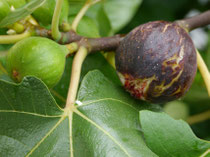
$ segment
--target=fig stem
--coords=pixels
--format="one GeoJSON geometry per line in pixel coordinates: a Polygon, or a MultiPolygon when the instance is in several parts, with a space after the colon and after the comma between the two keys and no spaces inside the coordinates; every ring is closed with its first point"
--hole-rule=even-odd
{"type": "Polygon", "coordinates": [[[18,33],[18,34],[24,32],[25,28],[24,25],[16,22],[16,23],[13,24],[7,27],[10,29],[16,30],[14,31],[18,33]]]}
{"type": "Polygon", "coordinates": [[[111,66],[115,69],[116,69],[115,62],[115,52],[113,51],[111,52],[109,52],[106,57],[107,60],[111,66]]]}
{"type": "Polygon", "coordinates": [[[13,44],[23,39],[31,36],[32,35],[31,32],[27,31],[23,32],[22,34],[10,35],[0,35],[0,44],[13,44]]]}
{"type": "Polygon", "coordinates": [[[207,11],[196,16],[190,17],[192,18],[188,18],[181,20],[177,20],[176,23],[178,23],[180,26],[189,31],[191,31],[197,28],[205,26],[210,24],[210,10],[207,11]]]}
{"type": "Polygon", "coordinates": [[[38,26],[39,25],[37,21],[36,21],[32,15],[30,15],[26,17],[26,21],[27,21],[31,24],[35,26],[38,26]]]}
{"type": "Polygon", "coordinates": [[[78,50],[78,44],[76,42],[72,42],[72,43],[65,45],[69,51],[70,52],[66,55],[70,55],[74,53],[78,50]]]}
{"type": "Polygon", "coordinates": [[[76,33],[77,27],[82,18],[90,7],[95,4],[99,2],[100,2],[100,0],[96,0],[92,1],[93,0],[87,0],[86,2],[77,15],[74,20],[72,24],[72,28],[76,33]]]}
{"type": "Polygon", "coordinates": [[[63,22],[61,26],[61,29],[65,32],[66,32],[70,31],[71,27],[71,25],[69,23],[65,22],[63,22]]]}
{"type": "Polygon", "coordinates": [[[210,74],[206,65],[199,52],[197,51],[199,50],[196,50],[197,56],[197,65],[200,72],[202,76],[206,86],[208,92],[209,98],[210,96],[210,74]]]}
{"type": "Polygon", "coordinates": [[[187,119],[188,124],[192,125],[193,124],[197,123],[210,119],[210,110],[206,111],[202,113],[200,113],[196,115],[194,115],[192,116],[187,119]]]}
{"type": "Polygon", "coordinates": [[[59,22],[61,10],[62,8],[63,0],[57,0],[56,5],[53,16],[52,21],[52,29],[51,27],[52,31],[52,36],[54,40],[59,40],[61,38],[61,34],[59,30],[59,22]]]}
{"type": "Polygon", "coordinates": [[[65,108],[69,108],[74,105],[75,102],[78,89],[79,82],[80,78],[80,76],[82,65],[88,53],[88,52],[87,48],[83,47],[80,47],[73,60],[71,75],[70,85],[69,88],[67,98],[66,104],[65,108]]]}

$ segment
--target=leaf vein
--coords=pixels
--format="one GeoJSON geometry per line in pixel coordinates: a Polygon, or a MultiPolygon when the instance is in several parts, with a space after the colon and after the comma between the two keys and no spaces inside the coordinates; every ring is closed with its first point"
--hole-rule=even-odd
{"type": "Polygon", "coordinates": [[[27,157],[31,155],[41,144],[56,128],[66,117],[67,116],[62,116],[59,121],[55,124],[56,125],[51,128],[53,129],[50,129],[48,133],[31,149],[31,152],[30,150],[26,156],[27,157]]]}
{"type": "Polygon", "coordinates": [[[15,109],[8,99],[7,98],[1,88],[0,89],[0,90],[2,94],[5,98],[7,102],[8,102],[10,107],[14,110],[15,110],[15,109]]]}
{"type": "Polygon", "coordinates": [[[73,138],[72,133],[73,135],[72,130],[73,116],[73,112],[70,112],[68,117],[69,119],[69,136],[70,140],[69,138],[70,142],[70,157],[73,157],[74,156],[73,151],[73,138]]]}
{"type": "Polygon", "coordinates": [[[0,110],[0,113],[14,113],[27,114],[41,117],[45,117],[49,118],[47,117],[52,118],[61,117],[64,115],[55,115],[53,116],[49,115],[45,115],[34,113],[22,111],[12,110],[0,110]]]}
{"type": "Polygon", "coordinates": [[[104,98],[102,99],[94,100],[83,104],[77,107],[93,104],[92,103],[103,101],[111,100],[112,101],[116,101],[126,105],[130,107],[139,112],[138,110],[131,105],[127,103],[117,99],[111,98],[104,98]]]}
{"type": "Polygon", "coordinates": [[[128,157],[132,157],[130,155],[124,147],[116,140],[115,139],[112,135],[101,127],[96,123],[90,119],[78,110],[76,109],[73,110],[73,111],[84,119],[91,123],[92,124],[97,128],[100,130],[106,135],[115,143],[119,146],[128,157]]]}

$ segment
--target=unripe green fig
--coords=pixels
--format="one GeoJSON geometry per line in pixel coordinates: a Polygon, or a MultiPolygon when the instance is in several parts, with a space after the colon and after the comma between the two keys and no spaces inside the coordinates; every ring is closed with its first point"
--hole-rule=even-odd
{"type": "Polygon", "coordinates": [[[196,73],[197,68],[196,51],[192,41],[189,35],[183,28],[176,24],[164,21],[154,21],[139,26],[129,33],[121,42],[116,52],[116,68],[119,73],[120,78],[126,90],[131,93],[134,97],[151,102],[156,103],[162,103],[178,99],[186,93],[190,87],[192,83],[196,73]]]}
{"type": "MultiPolygon", "coordinates": [[[[56,5],[56,0],[46,0],[44,4],[33,12],[33,14],[32,14],[35,19],[42,24],[46,26],[50,25],[52,21],[53,16],[55,7],[56,5]]],[[[68,15],[69,7],[68,0],[64,0],[63,3],[63,4],[60,16],[60,24],[64,23],[62,22],[67,22],[68,20],[68,15]]]]}
{"type": "Polygon", "coordinates": [[[189,107],[184,103],[180,101],[174,101],[166,103],[163,109],[165,112],[175,119],[181,119],[186,120],[189,116],[189,107]]]}
{"type": "Polygon", "coordinates": [[[17,82],[19,82],[26,76],[34,76],[39,78],[50,88],[52,88],[60,79],[63,73],[65,64],[65,57],[68,53],[68,49],[64,46],[62,46],[51,40],[46,38],[38,37],[30,37],[25,39],[24,39],[15,44],[8,52],[6,65],[8,72],[13,80],[17,82]]]}
{"type": "Polygon", "coordinates": [[[26,1],[24,0],[6,0],[10,6],[10,7],[13,6],[15,8],[19,8],[26,4],[26,1]]]}
{"type": "Polygon", "coordinates": [[[6,0],[0,0],[0,21],[5,18],[10,11],[10,7],[6,0]]]}

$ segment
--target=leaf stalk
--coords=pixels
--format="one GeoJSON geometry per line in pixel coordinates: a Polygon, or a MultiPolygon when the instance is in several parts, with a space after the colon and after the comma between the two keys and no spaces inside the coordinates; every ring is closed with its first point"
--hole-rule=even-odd
{"type": "Polygon", "coordinates": [[[196,50],[197,56],[197,65],[200,72],[202,76],[208,92],[209,98],[210,96],[210,73],[206,65],[199,52],[197,51],[199,50],[196,50]]]}
{"type": "Polygon", "coordinates": [[[90,7],[95,4],[99,2],[100,2],[100,0],[96,0],[92,1],[93,0],[87,0],[85,4],[81,9],[75,18],[72,24],[72,28],[76,33],[77,27],[82,18],[90,7]]]}
{"type": "Polygon", "coordinates": [[[52,36],[54,40],[59,40],[61,36],[61,34],[59,30],[59,21],[62,7],[63,1],[64,0],[57,0],[56,5],[53,16],[52,23],[52,36]]]}
{"type": "Polygon", "coordinates": [[[73,62],[72,67],[71,77],[70,84],[68,92],[66,104],[65,108],[69,108],[74,105],[75,102],[78,89],[80,77],[81,69],[82,69],[82,65],[88,53],[88,50],[84,47],[80,47],[74,58],[73,62]]]}
{"type": "Polygon", "coordinates": [[[23,39],[31,36],[33,34],[31,32],[26,30],[26,31],[21,34],[11,35],[0,35],[0,44],[13,44],[23,39]]]}

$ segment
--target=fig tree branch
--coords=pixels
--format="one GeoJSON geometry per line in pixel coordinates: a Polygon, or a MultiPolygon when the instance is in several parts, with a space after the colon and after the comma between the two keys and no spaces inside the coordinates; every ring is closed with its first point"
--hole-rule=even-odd
{"type": "Polygon", "coordinates": [[[95,38],[82,38],[79,42],[78,40],[78,45],[83,46],[87,48],[89,52],[104,51],[112,51],[117,50],[115,49],[119,46],[120,42],[120,41],[124,38],[119,35],[116,35],[111,37],[95,38]]]}
{"type": "Polygon", "coordinates": [[[207,11],[196,16],[193,16],[193,17],[181,20],[177,20],[176,23],[177,23],[181,26],[189,31],[191,31],[197,28],[205,26],[210,24],[210,10],[207,11]]]}
{"type": "MultiPolygon", "coordinates": [[[[110,51],[115,50],[118,46],[120,42],[123,38],[121,35],[117,35],[109,37],[95,38],[89,38],[81,36],[76,33],[72,30],[68,32],[61,32],[61,38],[57,42],[61,44],[68,44],[74,42],[75,42],[80,46],[84,46],[89,49],[87,50],[91,52],[98,51],[110,51]]],[[[38,36],[42,36],[44,37],[51,38],[52,39],[51,35],[52,33],[51,31],[44,29],[40,27],[36,27],[35,31],[38,36]]]]}
{"type": "MultiPolygon", "coordinates": [[[[90,48],[91,46],[91,51],[107,51],[114,50],[117,48],[118,44],[122,38],[123,37],[118,37],[121,35],[112,36],[114,37],[94,38],[89,38],[83,37],[77,34],[75,31],[71,30],[67,32],[60,32],[60,39],[56,41],[61,44],[68,44],[74,42],[79,42],[79,44],[84,43],[90,48]]],[[[187,19],[176,21],[176,23],[177,23],[186,29],[192,30],[193,29],[197,27],[202,25],[203,26],[210,23],[209,19],[210,11],[207,11],[197,16],[187,19]],[[193,25],[189,24],[192,23],[193,25]],[[204,20],[203,21],[203,22],[200,21],[204,20]]],[[[1,36],[0,43],[5,44],[14,43],[26,37],[28,37],[25,33],[24,34],[12,36],[9,36],[8,38],[5,36],[1,36]],[[10,40],[10,38],[16,38],[16,40],[10,40]]],[[[51,30],[48,30],[43,28],[39,26],[34,26],[35,31],[35,35],[43,37],[45,37],[53,39],[53,34],[51,30]]]]}

